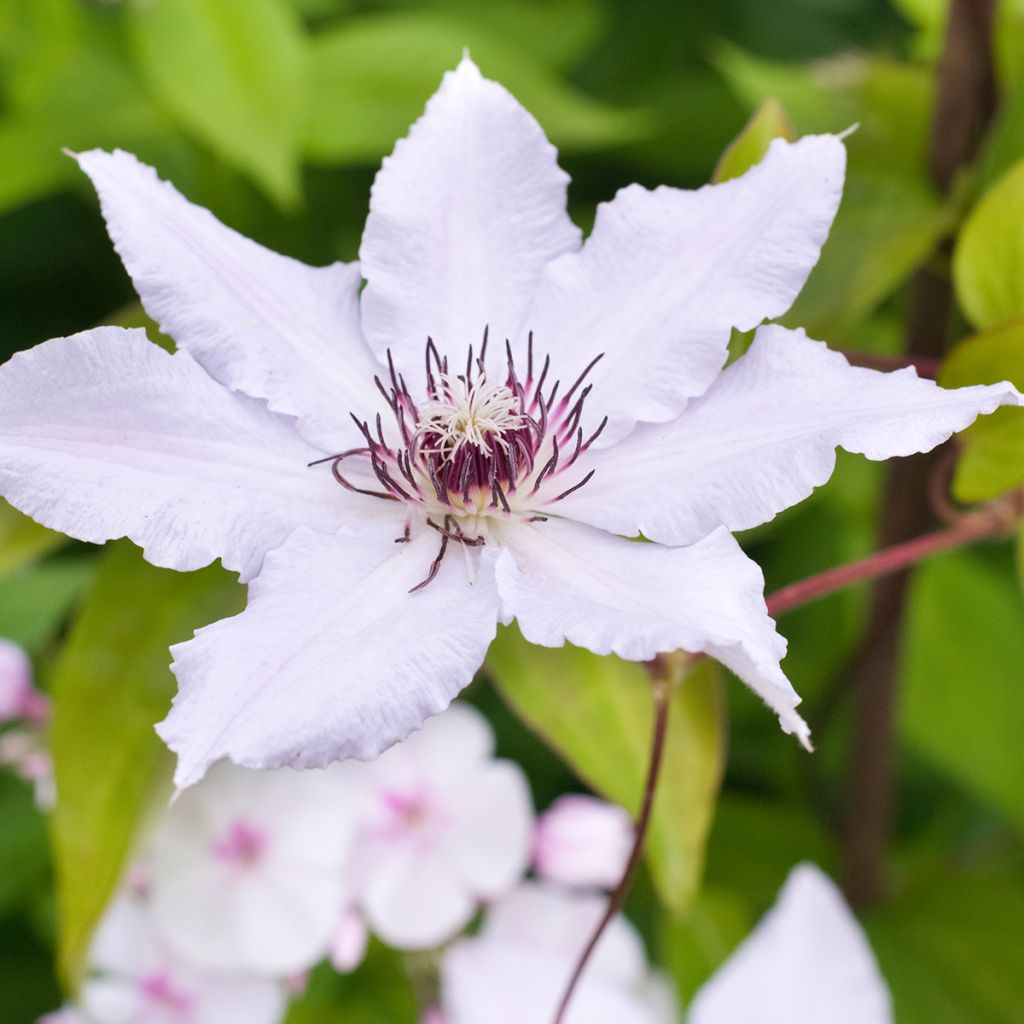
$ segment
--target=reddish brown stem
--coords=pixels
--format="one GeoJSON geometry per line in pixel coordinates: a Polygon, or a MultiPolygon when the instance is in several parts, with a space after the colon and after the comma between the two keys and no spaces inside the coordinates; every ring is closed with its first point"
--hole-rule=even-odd
{"type": "Polygon", "coordinates": [[[1008,518],[1002,509],[991,508],[965,515],[952,527],[927,534],[882,550],[857,561],[828,570],[784,587],[766,598],[769,614],[775,617],[802,605],[858,582],[883,578],[908,567],[935,553],[963,546],[981,538],[996,536],[1006,531],[1008,518]]]}
{"type": "Polygon", "coordinates": [[[623,875],[610,897],[605,911],[576,964],[558,1007],[553,1024],[562,1024],[581,977],[607,927],[624,905],[641,862],[663,758],[672,686],[667,679],[655,678],[653,682],[654,720],[651,751],[641,810],[636,822],[634,843],[623,875]]]}

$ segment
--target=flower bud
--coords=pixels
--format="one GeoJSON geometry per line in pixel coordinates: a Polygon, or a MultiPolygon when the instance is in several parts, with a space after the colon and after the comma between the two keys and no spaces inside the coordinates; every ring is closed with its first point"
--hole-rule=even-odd
{"type": "Polygon", "coordinates": [[[634,837],[633,822],[623,808],[593,797],[582,795],[569,795],[559,798],[540,818],[535,829],[534,865],[539,875],[549,880],[570,886],[585,888],[595,887],[611,889],[619,882],[629,856],[634,837]]]}

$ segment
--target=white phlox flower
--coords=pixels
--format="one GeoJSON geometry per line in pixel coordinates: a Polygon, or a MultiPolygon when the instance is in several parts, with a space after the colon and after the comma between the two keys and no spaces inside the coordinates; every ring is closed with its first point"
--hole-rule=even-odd
{"type": "Polygon", "coordinates": [[[570,794],[558,798],[538,820],[534,835],[533,864],[539,876],[553,882],[572,887],[613,889],[618,883],[624,872],[635,837],[632,819],[622,807],[588,795],[570,794]]]}
{"type": "Polygon", "coordinates": [[[267,977],[240,973],[217,973],[197,968],[165,946],[143,901],[121,896],[110,907],[97,932],[90,955],[90,974],[81,990],[81,1013],[88,1024],[276,1024],[283,1019],[286,1001],[281,984],[267,977]]]}
{"type": "Polygon", "coordinates": [[[351,914],[358,909],[370,929],[390,946],[407,949],[435,947],[453,936],[470,921],[480,904],[505,895],[520,881],[529,863],[533,821],[532,799],[523,773],[516,763],[493,758],[494,738],[487,720],[469,705],[456,704],[374,762],[345,764],[334,771],[346,788],[342,800],[355,806],[356,840],[344,875],[351,902],[336,934],[336,959],[348,968],[359,950],[359,935],[351,914]]]}
{"type": "Polygon", "coordinates": [[[326,955],[344,897],[342,871],[352,842],[352,828],[344,806],[338,806],[337,785],[323,773],[281,770],[260,772],[221,763],[200,785],[183,793],[157,825],[148,842],[146,889],[158,928],[171,950],[208,970],[249,971],[281,976],[307,970],[326,955]]]}
{"type": "MultiPolygon", "coordinates": [[[[444,1024],[550,1024],[574,968],[606,907],[603,896],[565,890],[545,883],[527,882],[489,910],[479,935],[458,941],[445,952],[442,964],[441,995],[444,1024]]],[[[576,990],[565,1020],[570,1024],[670,1024],[676,1020],[673,995],[666,981],[649,969],[642,941],[632,925],[621,916],[614,919],[604,934],[576,990]]]]}
{"type": "Polygon", "coordinates": [[[765,699],[788,731],[809,742],[796,694],[779,666],[786,647],[765,610],[762,575],[728,533],[767,521],[829,479],[837,445],[876,460],[931,449],[977,416],[1021,398],[1009,384],[946,391],[906,370],[888,375],[856,367],[799,331],[760,326],[749,352],[723,371],[731,329],[749,330],[787,310],[815,263],[839,203],[845,164],[844,144],[831,134],[773,143],[763,161],[740,178],[696,190],[630,186],[602,205],[586,242],[566,214],[567,177],[537,122],[467,58],[442,83],[423,116],[385,161],[373,186],[359,263],[312,268],[262,248],[219,223],[127,153],[86,152],[77,159],[98,190],[109,231],[147,311],[180,348],[169,356],[137,330],[98,328],[15,355],[0,371],[0,494],[39,522],[91,543],[127,535],[158,565],[190,571],[217,559],[251,583],[248,608],[173,649],[179,694],[159,733],[178,755],[177,783],[188,786],[222,756],[253,767],[321,765],[340,758],[373,758],[446,707],[480,665],[498,623],[516,620],[528,641],[644,660],[680,648],[718,658],[765,699]]]}
{"type": "Polygon", "coordinates": [[[792,870],[775,904],[750,935],[696,995],[686,1020],[691,1024],[893,1024],[891,997],[864,933],[834,883],[815,866],[803,863],[792,870]]]}

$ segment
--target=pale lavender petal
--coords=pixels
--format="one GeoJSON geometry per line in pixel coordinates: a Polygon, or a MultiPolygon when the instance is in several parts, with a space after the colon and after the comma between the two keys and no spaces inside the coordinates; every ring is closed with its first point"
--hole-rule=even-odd
{"type": "Polygon", "coordinates": [[[689,400],[705,392],[725,361],[731,329],[747,330],[787,311],[816,262],[839,204],[845,169],[845,148],[836,136],[809,136],[796,143],[775,140],[763,161],[742,177],[691,192],[663,186],[651,191],[636,184],[620,191],[613,201],[599,207],[594,230],[578,254],[564,256],[549,265],[528,322],[542,351],[550,350],[560,377],[571,381],[598,353],[604,356],[589,378],[595,389],[586,414],[594,425],[606,414],[611,419],[600,443],[603,447],[625,434],[637,422],[661,422],[675,418],[689,400]]]}
{"type": "Polygon", "coordinates": [[[266,399],[273,410],[297,417],[308,438],[336,452],[359,443],[348,412],[371,415],[377,404],[372,376],[380,370],[360,334],[358,300],[361,275],[357,264],[334,264],[316,269],[267,249],[221,224],[210,212],[187,201],[171,184],[160,180],[154,170],[127,153],[92,150],[76,157],[98,191],[110,234],[149,315],[220,382],[253,397],[266,399]]]}
{"type": "Polygon", "coordinates": [[[837,447],[878,460],[930,450],[981,416],[1004,404],[1019,405],[1024,399],[1010,384],[945,389],[907,369],[889,373],[850,366],[844,357],[802,333],[771,325],[760,329],[749,352],[726,370],[709,390],[672,423],[641,426],[613,448],[586,454],[579,471],[596,470],[588,485],[566,498],[558,510],[562,515],[621,534],[643,536],[667,544],[689,544],[723,524],[733,531],[756,526],[809,496],[833,471],[837,447]]]}
{"type": "Polygon", "coordinates": [[[488,324],[492,337],[491,352],[501,361],[506,336],[515,339],[547,261],[579,247],[580,234],[565,213],[568,177],[557,165],[556,154],[539,125],[502,86],[485,79],[467,57],[443,81],[424,114],[386,160],[375,182],[360,254],[367,285],[363,294],[363,328],[378,357],[390,349],[410,382],[422,379],[424,347],[428,334],[461,365],[469,344],[478,345],[488,324]]]}
{"type": "Polygon", "coordinates": [[[250,587],[248,608],[242,614],[199,630],[194,639],[172,649],[180,691],[169,716],[157,729],[179,758],[176,783],[183,787],[198,781],[212,762],[224,756],[249,767],[320,766],[345,758],[372,759],[441,711],[473,677],[496,630],[497,601],[491,551],[473,552],[475,580],[470,581],[461,551],[449,552],[432,583],[413,593],[409,591],[425,579],[439,550],[439,535],[428,529],[401,544],[402,519],[387,520],[391,505],[382,503],[382,522],[332,537],[301,530],[268,557],[263,571],[250,587]]]}
{"type": "Polygon", "coordinates": [[[301,524],[328,533],[375,511],[372,500],[349,493],[332,480],[329,467],[306,467],[323,453],[298,437],[291,419],[269,412],[263,403],[232,393],[211,379],[186,352],[172,356],[147,341],[142,330],[100,328],[64,339],[56,339],[16,355],[0,369],[0,492],[11,504],[43,524],[81,540],[97,543],[124,536],[141,546],[150,562],[179,570],[198,569],[217,558],[247,580],[257,573],[267,551],[279,545],[301,524]]]}

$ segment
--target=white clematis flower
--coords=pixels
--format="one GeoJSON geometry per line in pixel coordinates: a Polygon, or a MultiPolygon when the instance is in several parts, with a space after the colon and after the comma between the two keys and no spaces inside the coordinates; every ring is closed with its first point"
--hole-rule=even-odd
{"type": "Polygon", "coordinates": [[[104,327],[20,353],[0,370],[0,494],[39,521],[88,542],[130,536],[155,564],[189,571],[217,558],[251,584],[248,609],[173,649],[180,692],[160,734],[179,756],[177,784],[192,784],[221,756],[255,767],[320,765],[343,757],[372,758],[446,707],[479,667],[498,622],[516,620],[528,640],[545,645],[573,644],[639,661],[679,648],[711,654],[737,673],[777,712],[784,729],[808,740],[795,692],[778,665],[786,647],[764,609],[762,575],[727,532],[767,520],[829,479],[836,445],[878,459],[929,449],[999,404],[1020,401],[1010,385],[944,390],[908,371],[888,375],[857,368],[800,332],[764,326],[748,354],[723,372],[731,328],[746,330],[786,311],[815,263],[839,202],[846,154],[834,135],[774,142],[762,162],[740,178],[698,190],[626,188],[601,208],[586,243],[565,212],[567,178],[536,121],[467,59],[446,76],[423,116],[385,162],[373,186],[360,263],[314,269],[266,250],[223,226],[126,153],[87,152],[77,158],[97,188],[110,233],[148,312],[180,346],[171,357],[136,332],[104,327]],[[641,531],[656,544],[629,543],[641,531]]]}
{"type": "MultiPolygon", "coordinates": [[[[519,882],[528,867],[533,825],[532,801],[525,777],[516,763],[493,759],[494,736],[484,716],[468,705],[456,704],[373,763],[345,765],[336,770],[348,787],[345,803],[353,802],[356,809],[356,841],[345,875],[353,906],[362,912],[370,929],[389,945],[399,948],[429,948],[448,940],[468,923],[482,903],[503,896],[519,882]]],[[[348,910],[343,918],[337,937],[342,968],[351,965],[357,932],[348,910]]]]}
{"type": "Polygon", "coordinates": [[[198,786],[184,793],[168,811],[149,839],[147,891],[161,935],[176,953],[209,970],[257,972],[281,976],[309,969],[326,954],[344,897],[342,870],[352,841],[352,826],[337,798],[337,784],[322,773],[305,773],[288,770],[257,772],[222,763],[198,786]]]}
{"type": "Polygon", "coordinates": [[[806,863],[793,869],[774,906],[745,941],[694,998],[687,1024],[827,1024],[892,1024],[893,1016],[890,993],[862,930],[834,883],[816,867],[806,863]]]}
{"type": "MultiPolygon", "coordinates": [[[[604,896],[567,891],[546,883],[526,882],[489,911],[479,936],[460,940],[444,953],[441,992],[444,1024],[550,1024],[577,961],[606,908],[604,896]]],[[[567,1024],[671,1024],[676,1018],[674,999],[665,980],[650,971],[639,933],[620,915],[608,926],[576,990],[566,1018],[567,1024]]]]}
{"type": "Polygon", "coordinates": [[[282,986],[269,978],[243,974],[218,974],[201,971],[168,949],[157,933],[146,905],[137,900],[121,896],[112,904],[98,930],[89,956],[92,973],[81,989],[81,1002],[85,1019],[92,1024],[277,1024],[283,1019],[286,1001],[282,986]]]}

